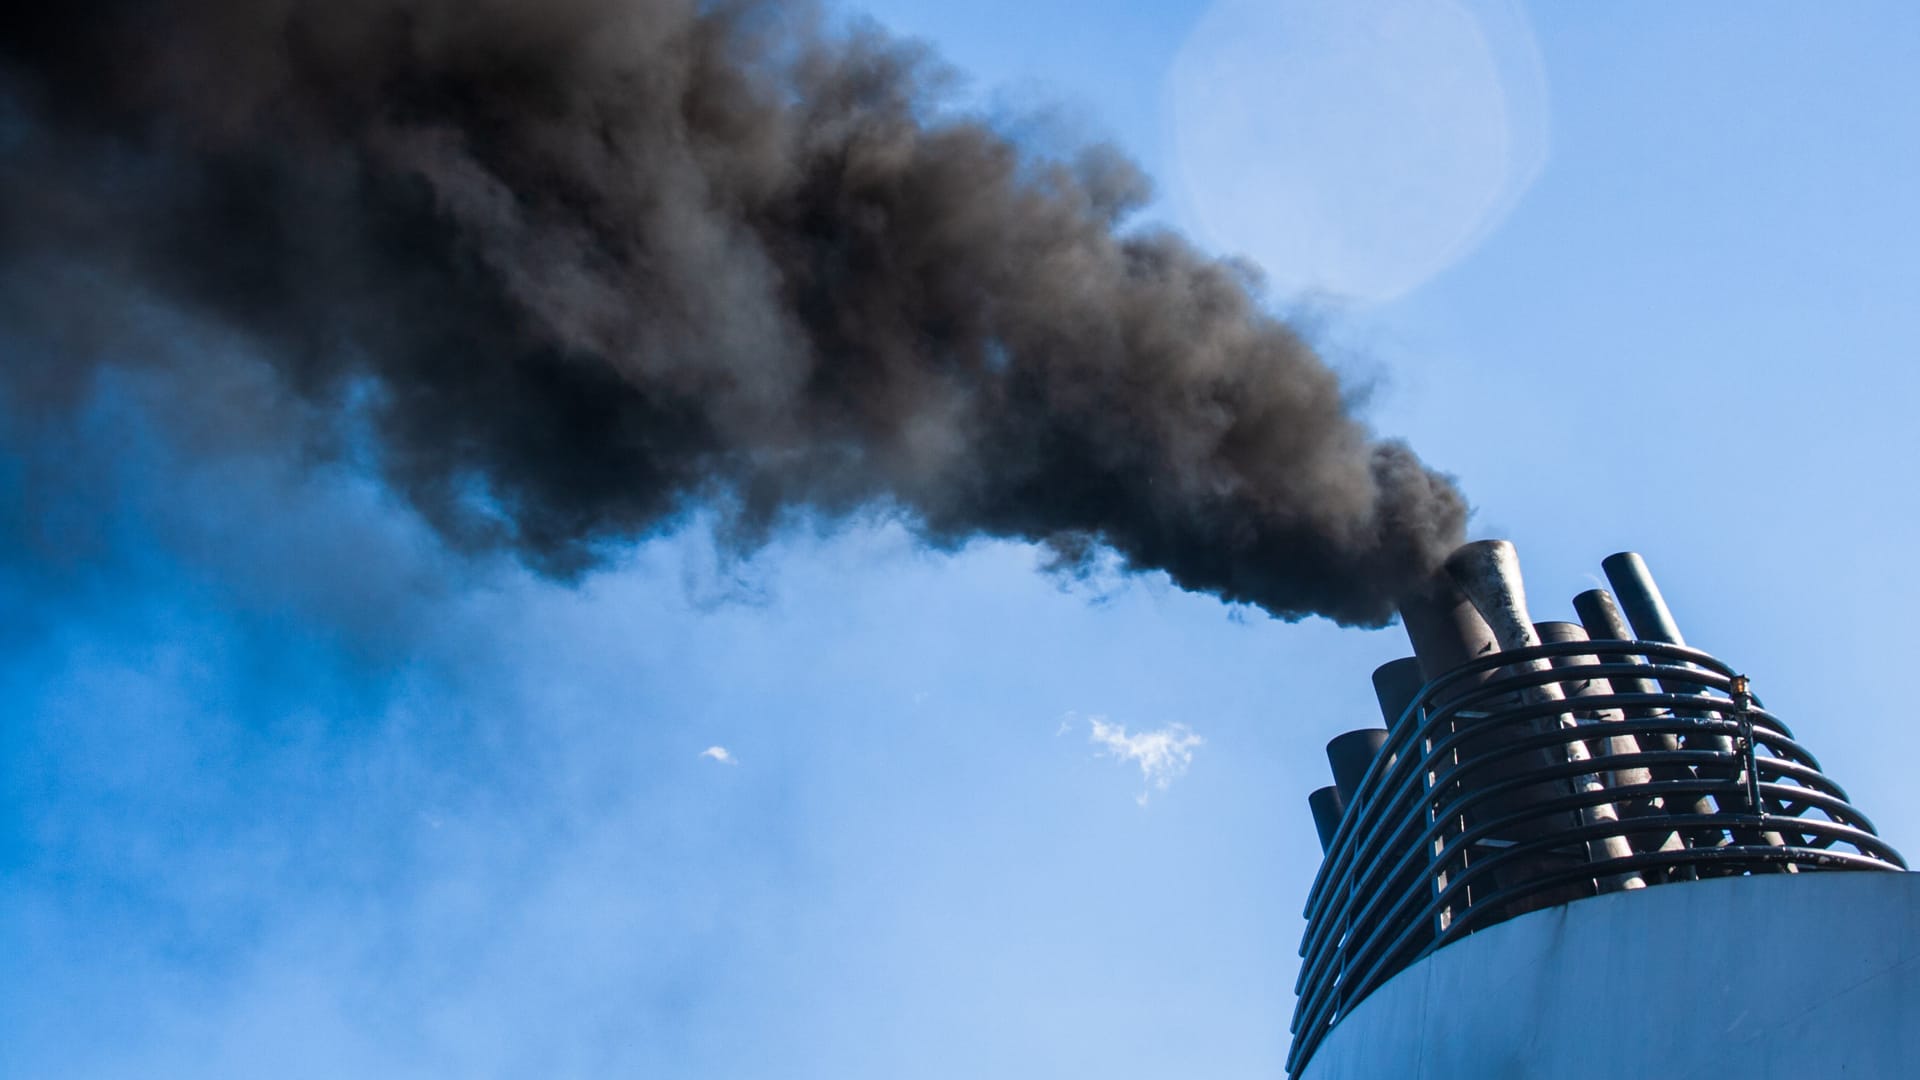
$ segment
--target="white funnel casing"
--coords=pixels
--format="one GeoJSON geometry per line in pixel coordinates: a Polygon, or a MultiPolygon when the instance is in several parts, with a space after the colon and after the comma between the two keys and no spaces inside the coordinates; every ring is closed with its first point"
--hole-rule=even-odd
{"type": "MultiPolygon", "coordinates": [[[[1475,607],[1503,651],[1520,650],[1541,644],[1527,608],[1523,581],[1515,547],[1505,540],[1482,540],[1461,545],[1445,561],[1446,572],[1475,607]]],[[[1589,857],[1596,861],[1631,857],[1634,853],[1626,837],[1617,834],[1589,842],[1589,857]]],[[[1617,823],[1620,815],[1613,803],[1601,803],[1581,809],[1583,824],[1617,823]]],[[[1558,685],[1550,683],[1527,690],[1527,697],[1538,704],[1566,700],[1558,685]]],[[[1646,884],[1638,873],[1624,873],[1601,882],[1603,890],[1642,888],[1646,884]]],[[[1583,774],[1574,778],[1575,789],[1584,793],[1607,790],[1597,775],[1583,774]]],[[[1564,744],[1569,762],[1583,762],[1592,759],[1584,742],[1576,739],[1564,744]]],[[[1517,672],[1550,670],[1553,664],[1544,658],[1518,662],[1509,669],[1517,672]]],[[[1569,712],[1548,719],[1563,729],[1574,729],[1580,726],[1569,712]]]]}

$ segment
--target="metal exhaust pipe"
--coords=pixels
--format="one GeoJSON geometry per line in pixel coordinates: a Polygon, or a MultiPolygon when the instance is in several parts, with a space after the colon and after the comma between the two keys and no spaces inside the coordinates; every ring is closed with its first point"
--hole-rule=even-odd
{"type": "Polygon", "coordinates": [[[1618,599],[1619,604],[1638,639],[1682,646],[1686,643],[1661,592],[1656,584],[1644,559],[1637,552],[1619,552],[1602,559],[1602,567],[1618,599]]]}
{"type": "MultiPolygon", "coordinates": [[[[1686,642],[1644,559],[1636,552],[1618,552],[1602,560],[1602,568],[1619,599],[1619,603],[1638,638],[1685,647],[1686,642]]],[[[1689,737],[1684,740],[1686,748],[1710,750],[1732,760],[1738,754],[1733,740],[1726,735],[1709,734],[1689,737]]],[[[1738,843],[1784,846],[1784,839],[1779,833],[1735,830],[1732,838],[1738,843]]],[[[1705,775],[1717,781],[1742,782],[1745,778],[1743,765],[1715,770],[1705,775]]],[[[1736,812],[1744,806],[1744,800],[1733,806],[1715,796],[1714,803],[1725,811],[1736,812]]],[[[1663,684],[1662,688],[1670,692],[1689,692],[1695,687],[1663,684]]],[[[1785,872],[1798,873],[1798,867],[1788,864],[1782,868],[1785,872]]]]}
{"type": "MultiPolygon", "coordinates": [[[[1399,605],[1404,630],[1413,649],[1415,664],[1423,683],[1428,683],[1466,664],[1499,651],[1498,643],[1478,611],[1446,574],[1436,571],[1421,588],[1402,598],[1399,605]]],[[[1494,671],[1487,671],[1457,680],[1434,704],[1441,705],[1494,677],[1494,671]]],[[[1449,821],[1438,842],[1443,846],[1466,829],[1466,819],[1457,817],[1449,821]]],[[[1444,891],[1453,871],[1447,867],[1434,867],[1434,891],[1444,891]]],[[[1437,927],[1444,930],[1451,922],[1452,912],[1450,907],[1437,913],[1437,927]]],[[[1434,737],[1443,737],[1451,732],[1437,729],[1434,737]]],[[[1430,792],[1435,799],[1444,796],[1444,792],[1430,792]]]]}
{"type": "MultiPolygon", "coordinates": [[[[1590,637],[1580,624],[1563,621],[1548,621],[1534,624],[1535,635],[1542,644],[1587,643],[1590,637]]],[[[1556,684],[1569,701],[1611,692],[1612,688],[1610,681],[1587,676],[1575,677],[1571,675],[1556,684]]],[[[1596,655],[1575,655],[1551,657],[1550,664],[1557,669],[1574,669],[1599,663],[1596,655]]],[[[1597,755],[1601,749],[1597,744],[1605,741],[1603,736],[1597,734],[1587,742],[1589,750],[1597,755]]],[[[1602,710],[1594,713],[1594,719],[1601,719],[1603,712],[1618,715],[1616,710],[1602,710]]]]}
{"type": "MultiPolygon", "coordinates": [[[[1612,594],[1606,590],[1597,588],[1577,594],[1573,600],[1573,606],[1590,640],[1598,642],[1615,641],[1630,642],[1636,639],[1612,594]]],[[[1612,682],[1620,693],[1654,693],[1654,685],[1645,679],[1616,677],[1612,682]]],[[[1601,655],[1611,662],[1639,662],[1639,658],[1631,654],[1610,654],[1602,651],[1601,655]]]]}
{"type": "MultiPolygon", "coordinates": [[[[1622,819],[1665,816],[1664,804],[1656,797],[1633,793],[1634,789],[1644,790],[1655,779],[1650,768],[1630,767],[1609,769],[1604,778],[1606,786],[1623,794],[1613,804],[1622,819]]],[[[1637,755],[1642,751],[1639,741],[1634,735],[1606,734],[1604,725],[1625,720],[1625,712],[1615,707],[1588,710],[1581,719],[1592,721],[1599,730],[1585,744],[1592,757],[1637,755]]],[[[1544,643],[1588,642],[1591,636],[1581,624],[1559,621],[1536,623],[1536,632],[1544,643]]],[[[1562,685],[1571,704],[1583,699],[1612,695],[1615,689],[1609,678],[1589,677],[1565,680],[1562,685]]],[[[1677,850],[1685,846],[1678,834],[1669,829],[1663,832],[1630,835],[1629,842],[1636,852],[1677,850]]],[[[1572,654],[1553,658],[1554,668],[1573,670],[1601,663],[1601,657],[1593,654],[1572,654]]]]}
{"type": "Polygon", "coordinates": [[[1391,730],[1397,726],[1427,682],[1417,657],[1406,657],[1391,661],[1376,668],[1372,675],[1372,683],[1384,723],[1391,730]]]}
{"type": "MultiPolygon", "coordinates": [[[[1372,673],[1372,684],[1383,719],[1390,732],[1403,735],[1403,725],[1418,725],[1420,718],[1407,715],[1409,710],[1425,686],[1426,680],[1417,657],[1409,656],[1394,660],[1380,666],[1372,673]]],[[[1416,860],[1388,887],[1394,895],[1403,895],[1416,889],[1427,868],[1416,860]]],[[[1408,752],[1418,758],[1423,754],[1419,744],[1408,742],[1408,752]]],[[[1403,854],[1405,849],[1401,846],[1390,853],[1396,857],[1403,854]]],[[[1425,778],[1414,780],[1424,786],[1425,778]]]]}
{"type": "MultiPolygon", "coordinates": [[[[1575,677],[1570,675],[1558,684],[1569,703],[1576,703],[1582,698],[1610,695],[1615,690],[1609,679],[1590,676],[1575,677]]],[[[1563,621],[1549,621],[1535,624],[1535,632],[1542,644],[1587,643],[1591,638],[1580,624],[1563,621]]],[[[1609,736],[1602,732],[1596,732],[1586,743],[1588,751],[1595,756],[1611,752],[1615,739],[1625,740],[1620,753],[1639,753],[1637,741],[1631,736],[1609,736]]],[[[1601,663],[1598,655],[1572,654],[1553,657],[1550,662],[1555,669],[1574,671],[1601,663]]],[[[1601,721],[1624,719],[1621,710],[1588,708],[1584,710],[1580,718],[1601,721]]],[[[1650,781],[1650,776],[1643,776],[1633,782],[1644,783],[1650,781]]]]}
{"type": "Polygon", "coordinates": [[[1364,728],[1345,732],[1331,740],[1326,747],[1326,753],[1334,779],[1334,784],[1344,805],[1351,805],[1355,802],[1361,781],[1387,741],[1389,733],[1385,728],[1364,728]]]}
{"type": "Polygon", "coordinates": [[[1500,646],[1482,616],[1451,579],[1436,573],[1422,590],[1403,599],[1400,604],[1403,625],[1413,649],[1423,678],[1429,682],[1469,662],[1499,651],[1500,646]]]}
{"type": "MultiPolygon", "coordinates": [[[[1399,608],[1421,678],[1428,683],[1500,651],[1500,645],[1481,613],[1448,573],[1440,568],[1418,590],[1401,599],[1399,608]]],[[[1552,756],[1543,752],[1485,762],[1463,773],[1451,768],[1463,761],[1474,761],[1517,734],[1509,725],[1501,725],[1472,735],[1436,767],[1456,777],[1445,789],[1430,787],[1428,794],[1437,806],[1453,800],[1462,790],[1498,783],[1552,764],[1552,756]]],[[[1566,793],[1558,784],[1502,796],[1496,804],[1483,802],[1477,810],[1450,818],[1435,847],[1448,846],[1478,818],[1496,816],[1532,800],[1566,793]]],[[[1499,670],[1491,668],[1469,677],[1456,677],[1447,690],[1440,692],[1429,704],[1442,707],[1497,677],[1499,670]]],[[[1449,881],[1481,854],[1479,844],[1452,857],[1447,864],[1430,867],[1435,892],[1446,891],[1449,881]]],[[[1591,894],[1591,887],[1574,884],[1552,894],[1527,900],[1510,913],[1557,904],[1591,894]]],[[[1488,838],[1496,845],[1540,837],[1556,830],[1537,821],[1504,836],[1488,838]]],[[[1502,706],[1502,702],[1485,702],[1462,714],[1454,724],[1469,724],[1502,706]]],[[[1496,872],[1494,884],[1524,880],[1530,872],[1527,867],[1517,867],[1496,872]]],[[[1443,931],[1451,924],[1453,911],[1448,907],[1436,913],[1436,928],[1443,931]]],[[[1456,728],[1444,725],[1431,732],[1435,739],[1446,738],[1456,728]]],[[[1426,781],[1430,786],[1437,777],[1429,772],[1426,781]]]]}
{"type": "MultiPolygon", "coordinates": [[[[1528,649],[1541,643],[1527,610],[1523,579],[1515,549],[1509,541],[1495,540],[1470,542],[1453,551],[1444,566],[1483,617],[1503,651],[1528,649]]],[[[1632,848],[1624,836],[1616,833],[1588,842],[1589,859],[1596,862],[1632,856],[1632,848]]],[[[1620,815],[1611,803],[1601,803],[1583,808],[1579,817],[1588,825],[1618,824],[1620,815]]],[[[1565,701],[1560,685],[1550,682],[1526,691],[1527,698],[1542,704],[1565,701]]],[[[1637,889],[1646,884],[1636,872],[1611,876],[1602,886],[1609,889],[1637,889]]],[[[1576,738],[1564,744],[1565,759],[1574,763],[1591,760],[1584,742],[1576,738]]],[[[1584,793],[1606,790],[1596,775],[1576,775],[1573,786],[1584,793]]],[[[1564,730],[1581,726],[1569,712],[1547,717],[1535,730],[1548,730],[1543,724],[1556,724],[1564,730]]],[[[1553,665],[1545,659],[1518,661],[1512,668],[1519,671],[1550,671],[1553,665]]]]}
{"type": "MultiPolygon", "coordinates": [[[[1605,589],[1591,589],[1574,596],[1573,605],[1591,640],[1631,642],[1635,637],[1613,595],[1605,589]]],[[[1669,813],[1705,815],[1715,813],[1714,802],[1706,795],[1676,795],[1662,800],[1669,813]]],[[[1649,752],[1671,752],[1682,749],[1679,740],[1669,732],[1639,736],[1641,747],[1649,752]]],[[[1653,681],[1636,677],[1615,676],[1611,681],[1616,692],[1623,694],[1651,694],[1657,692],[1653,681]]],[[[1679,765],[1653,767],[1651,774],[1656,781],[1692,780],[1696,776],[1691,768],[1679,765]]],[[[1718,830],[1694,830],[1687,838],[1691,846],[1717,846],[1725,842],[1725,834],[1718,830]]],[[[1599,655],[1602,662],[1644,664],[1642,658],[1632,653],[1609,653],[1601,649],[1599,655]]],[[[1634,720],[1660,715],[1665,710],[1642,708],[1626,710],[1625,715],[1634,720]]],[[[1658,607],[1666,609],[1662,600],[1658,607]]],[[[1690,878],[1693,871],[1684,871],[1690,878]]]]}
{"type": "Polygon", "coordinates": [[[1336,788],[1330,785],[1316,789],[1310,793],[1308,800],[1315,827],[1324,856],[1329,852],[1345,810],[1345,804],[1336,788]]]}

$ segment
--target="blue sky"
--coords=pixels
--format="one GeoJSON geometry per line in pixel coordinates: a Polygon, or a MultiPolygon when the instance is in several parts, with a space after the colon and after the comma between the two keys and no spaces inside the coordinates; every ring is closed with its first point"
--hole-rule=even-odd
{"type": "MultiPolygon", "coordinates": [[[[1325,781],[1325,739],[1374,720],[1367,673],[1405,650],[1400,633],[1275,622],[1141,577],[1061,586],[1016,544],[928,554],[883,520],[782,541],[742,566],[718,559],[698,527],[648,542],[574,588],[452,556],[352,462],[317,465],[275,440],[271,396],[241,376],[193,391],[123,374],[58,421],[0,414],[0,711],[0,1072],[10,1076],[1274,1077],[1282,1074],[1301,901],[1318,859],[1304,795],[1325,781]],[[1122,756],[1107,724],[1163,738],[1155,771],[1122,756]]],[[[889,27],[928,39],[965,73],[975,106],[1122,145],[1161,185],[1150,216],[1267,264],[1277,294],[1369,397],[1369,419],[1458,476],[1478,509],[1474,532],[1518,542],[1539,618],[1562,613],[1606,553],[1645,552],[1691,640],[1740,666],[1895,845],[1920,850],[1920,792],[1904,773],[1910,614],[1920,602],[1914,547],[1920,207],[1917,203],[1920,18],[1905,5],[1353,3],[1336,18],[1298,3],[886,2],[863,8],[889,27]],[[1247,60],[1244,42],[1273,42],[1270,64],[1247,60]]]]}

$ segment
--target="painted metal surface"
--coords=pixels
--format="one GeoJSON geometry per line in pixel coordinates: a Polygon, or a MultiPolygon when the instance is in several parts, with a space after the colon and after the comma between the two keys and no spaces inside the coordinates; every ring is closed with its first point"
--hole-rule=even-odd
{"type": "Polygon", "coordinates": [[[1351,802],[1361,783],[1382,748],[1388,742],[1389,734],[1387,728],[1363,728],[1342,733],[1327,743],[1326,752],[1331,772],[1343,806],[1351,802]]]}
{"type": "Polygon", "coordinates": [[[1384,723],[1389,727],[1400,721],[1427,681],[1417,658],[1409,656],[1391,661],[1378,667],[1373,673],[1371,679],[1384,723]]]}
{"type": "Polygon", "coordinates": [[[1400,605],[1402,622],[1424,677],[1430,682],[1474,660],[1498,651],[1499,646],[1482,616],[1454,582],[1443,574],[1435,574],[1422,592],[1404,599],[1400,605]]]}
{"type": "MultiPolygon", "coordinates": [[[[1464,543],[1447,558],[1445,568],[1489,625],[1502,651],[1521,654],[1542,644],[1528,609],[1523,577],[1514,545],[1502,539],[1464,543]]],[[[1578,822],[1595,833],[1587,841],[1591,862],[1629,858],[1634,853],[1626,837],[1608,829],[1621,819],[1617,807],[1608,800],[1578,806],[1578,822]]],[[[1566,785],[1579,794],[1605,792],[1599,772],[1578,772],[1556,784],[1540,784],[1517,794],[1510,807],[1554,797],[1566,785]]],[[[1555,752],[1537,754],[1536,771],[1545,772],[1561,760],[1583,764],[1593,757],[1583,739],[1566,740],[1555,752]]],[[[1572,729],[1578,725],[1573,713],[1548,713],[1533,718],[1530,730],[1515,726],[1514,735],[1537,734],[1558,728],[1572,729]]],[[[1526,700],[1543,705],[1564,700],[1568,690],[1554,681],[1527,686],[1521,693],[1526,700]]],[[[1602,890],[1644,888],[1645,882],[1636,871],[1598,878],[1602,890]]],[[[1541,656],[1516,660],[1508,670],[1523,676],[1531,672],[1552,672],[1555,659],[1541,656]]]]}
{"type": "MultiPolygon", "coordinates": [[[[1613,596],[1604,589],[1592,589],[1574,596],[1573,605],[1591,639],[1598,641],[1631,641],[1635,637],[1613,596]]],[[[1661,799],[1670,812],[1707,815],[1716,809],[1710,797],[1703,795],[1688,797],[1669,793],[1661,799]]],[[[1683,749],[1678,737],[1665,733],[1652,732],[1638,738],[1642,749],[1665,754],[1675,754],[1683,749]]],[[[1649,695],[1657,690],[1653,682],[1630,675],[1617,675],[1609,680],[1615,692],[1625,694],[1649,695]]],[[[1690,766],[1668,764],[1651,767],[1652,780],[1662,782],[1684,782],[1696,777],[1690,766]]],[[[1630,653],[1603,652],[1599,653],[1600,662],[1617,665],[1638,663],[1638,658],[1630,653]]],[[[1703,830],[1686,838],[1695,845],[1702,846],[1718,842],[1718,836],[1703,830]]],[[[1641,707],[1622,711],[1627,720],[1640,720],[1656,714],[1641,707]]]]}
{"type": "Polygon", "coordinates": [[[1634,552],[1619,552],[1602,560],[1602,568],[1613,588],[1620,604],[1638,639],[1680,645],[1687,644],[1643,557],[1634,552]]]}
{"type": "Polygon", "coordinates": [[[1595,897],[1511,919],[1437,950],[1386,982],[1333,1028],[1300,1075],[1301,1080],[1476,1080],[1659,1077],[1663,1080],[1805,1080],[1810,1077],[1901,1078],[1920,1075],[1920,873],[1875,873],[1723,878],[1595,897]]]}
{"type": "Polygon", "coordinates": [[[1755,703],[1743,708],[1731,693],[1737,675],[1724,662],[1697,650],[1649,642],[1607,643],[1640,662],[1559,667],[1550,661],[1593,650],[1592,642],[1563,642],[1490,655],[1429,685],[1395,729],[1341,819],[1307,899],[1289,1070],[1298,1072],[1339,1022],[1400,971],[1428,954],[1504,919],[1567,902],[1569,888],[1589,897],[1596,881],[1631,871],[1650,884],[1797,871],[1901,871],[1907,865],[1780,719],[1755,703]],[[1607,734],[1698,736],[1703,733],[1752,735],[1751,754],[1646,751],[1560,765],[1486,784],[1487,761],[1607,734]],[[1509,808],[1511,793],[1546,779],[1596,771],[1619,775],[1669,765],[1690,767],[1695,779],[1579,792],[1509,808]],[[1557,822],[1583,805],[1655,797],[1677,796],[1681,809],[1698,794],[1714,796],[1716,811],[1539,830],[1533,822],[1557,822]],[[1646,672],[1658,686],[1686,686],[1692,693],[1587,695],[1526,703],[1522,691],[1544,678],[1571,685],[1646,672]],[[1714,843],[1640,851],[1595,862],[1586,841],[1602,832],[1634,838],[1649,833],[1658,822],[1664,832],[1713,836],[1714,843]],[[1571,709],[1577,723],[1517,740],[1488,740],[1486,734],[1571,709]],[[1657,713],[1632,721],[1584,720],[1617,709],[1657,713]],[[1525,664],[1528,669],[1475,684],[1484,670],[1525,664]],[[1737,779],[1742,770],[1756,770],[1758,794],[1737,779]],[[1551,662],[1546,672],[1531,669],[1540,658],[1551,662]]]}
{"type": "Polygon", "coordinates": [[[1649,886],[1847,871],[1901,872],[1907,865],[1786,726],[1753,696],[1748,678],[1712,655],[1686,647],[1644,560],[1628,552],[1610,557],[1605,567],[1622,599],[1594,589],[1575,600],[1584,624],[1531,621],[1517,555],[1509,542],[1493,540],[1460,546],[1403,612],[1417,658],[1383,666],[1373,679],[1389,727],[1346,733],[1328,747],[1336,785],[1311,799],[1325,857],[1308,894],[1287,1069],[1296,1075],[1311,1067],[1322,1044],[1400,973],[1507,920],[1615,891],[1645,891],[1649,886]]]}
{"type": "Polygon", "coordinates": [[[1309,806],[1323,854],[1330,848],[1346,806],[1336,787],[1329,785],[1314,790],[1309,796],[1309,806]]]}

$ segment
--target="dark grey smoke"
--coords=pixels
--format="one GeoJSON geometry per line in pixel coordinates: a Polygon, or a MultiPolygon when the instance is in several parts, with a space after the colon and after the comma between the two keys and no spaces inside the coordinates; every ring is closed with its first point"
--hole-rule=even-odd
{"type": "Polygon", "coordinates": [[[381,468],[454,543],[507,547],[549,574],[576,573],[619,542],[717,505],[730,540],[751,546],[785,521],[889,508],[938,546],[984,535],[1043,541],[1071,567],[1110,547],[1133,569],[1162,568],[1180,585],[1274,612],[1372,624],[1460,538],[1466,507],[1453,485],[1355,420],[1337,377],[1292,331],[1262,311],[1240,274],[1169,235],[1121,230],[1146,188],[1133,166],[1099,149],[1066,160],[1021,147],[979,120],[943,114],[929,58],[872,30],[836,31],[798,5],[640,0],[68,0],[10,12],[0,34],[0,296],[14,325],[103,324],[123,317],[129,295],[236,335],[323,408],[370,395],[381,468]]]}

